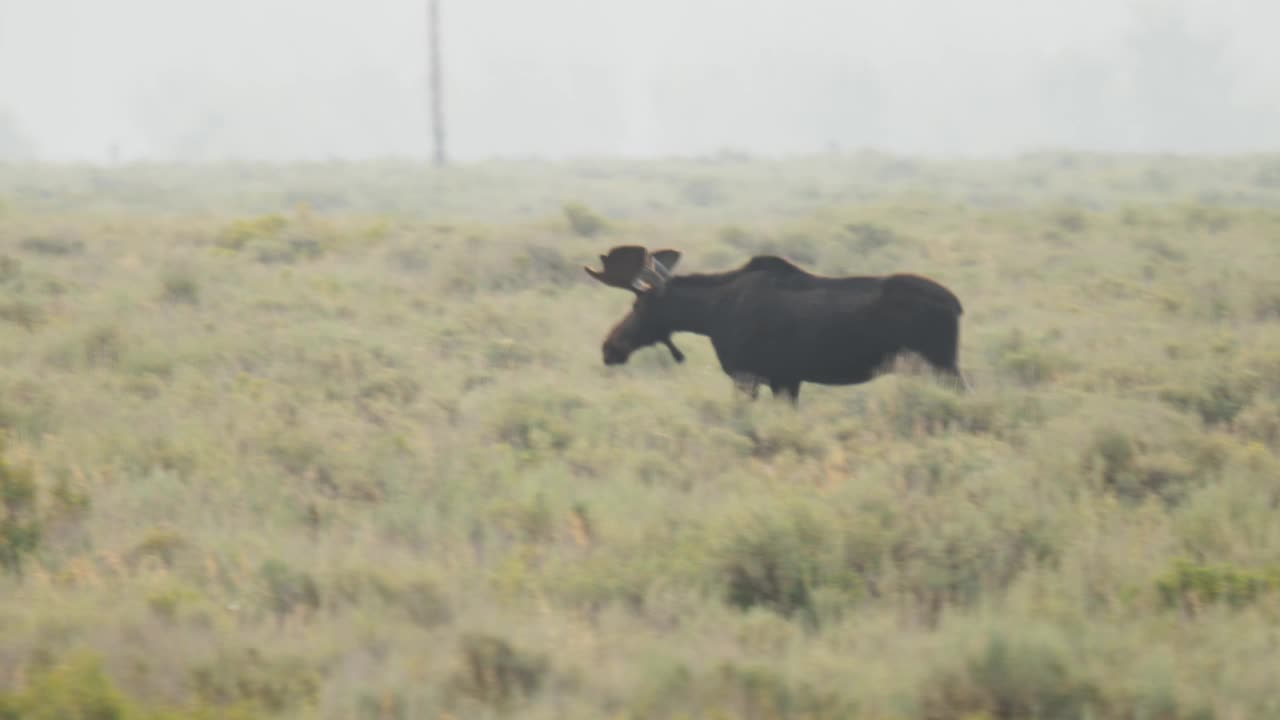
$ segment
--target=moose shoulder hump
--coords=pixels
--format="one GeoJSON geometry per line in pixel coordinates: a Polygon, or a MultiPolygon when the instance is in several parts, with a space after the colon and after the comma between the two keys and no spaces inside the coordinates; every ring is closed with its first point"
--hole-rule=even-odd
{"type": "Polygon", "coordinates": [[[784,258],[774,255],[758,255],[753,257],[741,268],[741,272],[767,272],[785,275],[797,274],[807,276],[812,274],[784,258]]]}

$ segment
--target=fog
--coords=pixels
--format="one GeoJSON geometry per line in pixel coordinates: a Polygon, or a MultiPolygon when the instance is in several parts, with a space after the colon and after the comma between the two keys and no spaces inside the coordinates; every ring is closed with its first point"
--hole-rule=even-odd
{"type": "MultiPolygon", "coordinates": [[[[780,154],[865,149],[918,154],[1003,154],[1038,149],[1202,153],[1273,151],[1280,147],[1280,53],[1274,40],[1280,5],[1270,0],[1137,1],[1133,0],[1006,0],[858,2],[854,0],[440,0],[449,156],[463,161],[495,157],[666,156],[729,152],[780,154]]],[[[343,159],[430,156],[425,0],[0,0],[0,157],[92,162],[343,159]]]]}

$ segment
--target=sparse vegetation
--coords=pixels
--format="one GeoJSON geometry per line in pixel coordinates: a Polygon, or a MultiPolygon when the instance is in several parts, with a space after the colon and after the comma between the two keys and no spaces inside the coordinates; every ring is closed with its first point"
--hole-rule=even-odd
{"type": "Polygon", "coordinates": [[[963,718],[1263,718],[1278,714],[1276,618],[1280,600],[1280,326],[1274,279],[1280,200],[1275,158],[1194,159],[1039,155],[994,163],[848,156],[766,161],[484,165],[437,171],[373,163],[308,168],[147,166],[100,171],[47,167],[0,168],[0,684],[0,719],[57,717],[180,718],[963,718]],[[606,370],[598,344],[631,299],[592,284],[580,268],[616,242],[680,247],[682,272],[731,268],[757,252],[780,253],[825,273],[913,271],[942,279],[964,302],[960,360],[975,390],[957,395],[902,360],[894,373],[857,388],[804,387],[800,405],[736,399],[704,339],[676,338],[690,359],[678,367],[660,347],[606,370]]]}
{"type": "Polygon", "coordinates": [[[36,485],[31,468],[27,466],[13,466],[5,455],[5,447],[0,443],[0,571],[21,575],[26,558],[37,549],[41,539],[42,527],[38,513],[36,485]]]}
{"type": "Polygon", "coordinates": [[[604,218],[586,206],[580,203],[569,203],[564,206],[563,211],[573,233],[583,238],[593,238],[603,232],[608,226],[604,218]]]}

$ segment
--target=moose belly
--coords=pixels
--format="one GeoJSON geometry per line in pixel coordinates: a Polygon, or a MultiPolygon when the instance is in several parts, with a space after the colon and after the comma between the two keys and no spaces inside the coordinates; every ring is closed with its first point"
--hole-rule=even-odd
{"type": "Polygon", "coordinates": [[[869,381],[902,347],[891,330],[873,327],[851,328],[847,325],[817,338],[805,348],[797,348],[801,366],[805,367],[805,381],[822,384],[854,384],[869,381]]]}
{"type": "Polygon", "coordinates": [[[881,366],[898,350],[897,345],[885,332],[851,330],[847,324],[837,328],[822,327],[806,333],[803,327],[795,326],[761,337],[741,348],[736,365],[738,369],[764,378],[836,385],[861,383],[870,380],[881,366]]]}
{"type": "Polygon", "coordinates": [[[832,385],[855,384],[870,381],[879,368],[884,365],[888,357],[885,353],[864,350],[825,354],[817,354],[803,358],[798,364],[799,372],[795,379],[807,382],[832,385]]]}

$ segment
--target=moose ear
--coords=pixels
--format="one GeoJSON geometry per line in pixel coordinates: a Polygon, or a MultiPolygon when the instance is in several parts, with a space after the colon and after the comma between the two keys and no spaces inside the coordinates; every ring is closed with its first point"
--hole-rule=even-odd
{"type": "Polygon", "coordinates": [[[662,249],[652,253],[653,258],[669,271],[673,271],[676,265],[679,261],[681,257],[681,252],[673,249],[662,249]]]}

